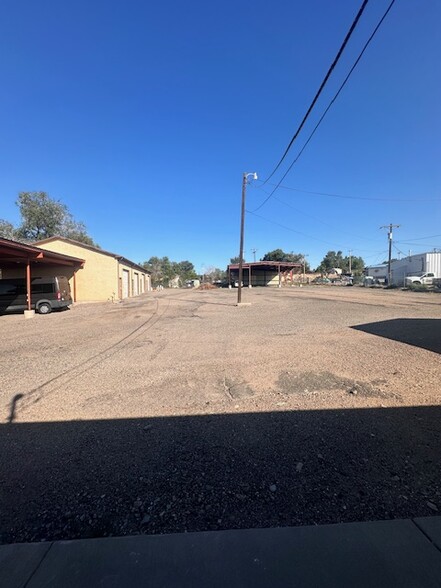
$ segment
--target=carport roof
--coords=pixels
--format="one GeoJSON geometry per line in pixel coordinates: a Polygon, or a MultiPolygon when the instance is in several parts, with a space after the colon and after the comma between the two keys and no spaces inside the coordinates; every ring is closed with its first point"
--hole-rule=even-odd
{"type": "Polygon", "coordinates": [[[7,239],[0,238],[0,266],[21,263],[33,262],[38,263],[44,263],[54,265],[62,265],[75,266],[84,264],[84,260],[82,259],[54,252],[30,245],[7,239]]]}
{"type": "MultiPolygon", "coordinates": [[[[299,269],[303,267],[301,263],[286,262],[272,261],[260,261],[258,262],[244,262],[242,267],[247,269],[249,268],[253,269],[270,270],[279,270],[283,271],[295,269],[299,269]]],[[[239,270],[239,264],[231,264],[227,266],[229,270],[239,270]]]]}

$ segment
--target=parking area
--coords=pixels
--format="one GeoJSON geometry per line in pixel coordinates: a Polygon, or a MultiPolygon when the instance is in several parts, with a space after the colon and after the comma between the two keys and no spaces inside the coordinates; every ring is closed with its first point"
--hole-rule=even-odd
{"type": "Polygon", "coordinates": [[[441,509],[440,455],[441,295],[354,288],[310,287],[286,289],[245,289],[244,299],[252,305],[236,308],[234,290],[154,292],[126,302],[77,305],[70,310],[25,321],[21,315],[0,316],[0,355],[2,359],[0,397],[2,414],[0,471],[2,482],[2,540],[6,542],[136,533],[307,524],[431,515],[441,509]]]}
{"type": "Polygon", "coordinates": [[[361,406],[395,406],[437,403],[440,371],[441,296],[349,288],[309,288],[284,290],[264,289],[245,290],[245,299],[253,305],[240,308],[234,306],[236,292],[228,290],[202,291],[163,291],[120,304],[80,304],[70,310],[25,321],[21,315],[0,316],[1,332],[0,351],[2,359],[1,396],[4,417],[18,421],[36,421],[102,418],[142,417],[237,410],[273,410],[285,406],[291,408],[335,408],[361,406]]]}

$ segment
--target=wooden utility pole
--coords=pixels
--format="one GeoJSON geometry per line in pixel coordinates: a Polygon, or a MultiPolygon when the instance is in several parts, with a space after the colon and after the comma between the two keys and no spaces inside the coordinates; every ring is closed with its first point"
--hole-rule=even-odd
{"type": "Polygon", "coordinates": [[[352,271],[352,250],[349,250],[349,272],[351,275],[352,271]]]}
{"type": "Polygon", "coordinates": [[[388,240],[389,244],[388,255],[388,287],[391,283],[391,266],[392,250],[393,232],[393,228],[398,228],[401,226],[399,225],[393,225],[391,222],[389,225],[381,226],[380,229],[388,229],[388,240]]]}
{"type": "Polygon", "coordinates": [[[242,291],[243,269],[243,261],[244,235],[245,213],[246,189],[247,182],[248,180],[248,176],[253,176],[254,179],[257,179],[257,173],[243,173],[242,188],[241,218],[240,235],[240,242],[239,265],[238,295],[237,304],[240,304],[242,300],[242,291]]]}
{"type": "Polygon", "coordinates": [[[306,256],[307,258],[308,254],[302,254],[303,272],[303,282],[305,282],[306,276],[306,256]]]}

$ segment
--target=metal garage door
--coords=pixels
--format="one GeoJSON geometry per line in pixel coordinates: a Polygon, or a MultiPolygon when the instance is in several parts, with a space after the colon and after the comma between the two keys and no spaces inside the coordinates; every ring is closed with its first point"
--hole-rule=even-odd
{"type": "Polygon", "coordinates": [[[134,290],[133,295],[136,296],[139,294],[139,276],[136,272],[134,275],[134,290]]]}
{"type": "Polygon", "coordinates": [[[127,270],[123,270],[122,273],[122,297],[125,298],[129,297],[129,271],[127,270]]]}

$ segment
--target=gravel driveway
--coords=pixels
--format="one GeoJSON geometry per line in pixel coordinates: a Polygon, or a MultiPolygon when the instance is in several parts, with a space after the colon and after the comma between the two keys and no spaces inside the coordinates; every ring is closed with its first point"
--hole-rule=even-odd
{"type": "Polygon", "coordinates": [[[441,368],[441,297],[437,295],[331,287],[296,289],[254,289],[243,294],[253,305],[236,308],[234,291],[164,291],[117,304],[76,305],[72,310],[26,321],[20,315],[0,316],[0,404],[2,412],[0,468],[1,540],[5,542],[129,534],[320,523],[429,515],[441,509],[440,453],[441,409],[438,397],[441,368]]]}

